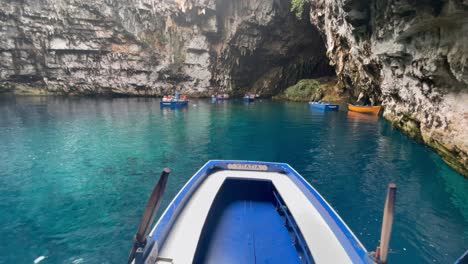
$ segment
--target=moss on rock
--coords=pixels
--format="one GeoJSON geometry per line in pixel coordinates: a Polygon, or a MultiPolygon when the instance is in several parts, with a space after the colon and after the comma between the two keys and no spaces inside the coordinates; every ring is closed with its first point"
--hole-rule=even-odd
{"type": "Polygon", "coordinates": [[[289,87],[285,90],[284,95],[289,99],[295,100],[299,100],[304,99],[309,100],[309,98],[319,98],[324,97],[320,88],[320,84],[318,81],[311,79],[303,79],[305,80],[300,80],[296,85],[289,87]]]}
{"type": "Polygon", "coordinates": [[[421,124],[416,120],[406,115],[401,116],[399,117],[389,111],[384,112],[384,116],[393,126],[401,131],[413,139],[420,143],[425,144],[437,152],[446,163],[458,172],[468,178],[468,164],[467,153],[457,148],[458,147],[444,145],[441,141],[434,138],[426,135],[424,136],[421,130],[421,124]]]}
{"type": "Polygon", "coordinates": [[[423,142],[422,136],[421,134],[420,123],[417,121],[409,117],[405,116],[398,121],[399,122],[394,122],[394,126],[395,125],[401,130],[407,134],[408,136],[412,138],[418,142],[423,142]]]}
{"type": "Polygon", "coordinates": [[[435,150],[447,164],[468,179],[468,162],[466,159],[467,154],[460,150],[456,148],[454,149],[450,149],[435,140],[430,140],[425,142],[428,146],[435,150]],[[465,159],[462,159],[464,155],[465,159]]]}
{"type": "Polygon", "coordinates": [[[344,100],[336,89],[336,80],[331,78],[322,78],[320,79],[305,79],[301,80],[296,84],[287,88],[285,91],[273,97],[275,99],[295,101],[321,101],[319,100],[330,102],[343,102],[344,100]]]}

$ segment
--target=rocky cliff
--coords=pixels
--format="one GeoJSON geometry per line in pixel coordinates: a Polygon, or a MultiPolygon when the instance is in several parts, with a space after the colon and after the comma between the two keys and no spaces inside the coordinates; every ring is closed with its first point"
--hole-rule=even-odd
{"type": "Polygon", "coordinates": [[[464,0],[339,0],[304,0],[309,10],[300,21],[290,12],[291,0],[30,0],[0,0],[0,91],[40,94],[110,94],[157,96],[178,91],[196,96],[207,96],[221,91],[238,96],[248,91],[268,96],[276,94],[299,80],[337,74],[339,90],[357,102],[383,105],[385,118],[414,138],[431,146],[451,165],[464,175],[468,175],[468,59],[468,2],[464,0]]]}
{"type": "Polygon", "coordinates": [[[346,0],[342,1],[326,0],[313,0],[310,6],[311,23],[318,27],[326,40],[327,55],[334,66],[341,86],[361,102],[374,104],[381,103],[385,106],[384,117],[416,140],[424,142],[436,150],[447,162],[461,173],[468,177],[468,9],[468,2],[460,0],[417,1],[409,0],[396,1],[392,0],[346,0]]]}
{"type": "Polygon", "coordinates": [[[3,90],[14,90],[19,93],[102,94],[161,95],[165,93],[172,93],[176,90],[193,95],[209,95],[215,92],[228,92],[235,95],[248,91],[271,95],[303,78],[332,74],[332,70],[325,55],[325,46],[318,31],[306,21],[299,21],[289,12],[290,6],[289,0],[274,1],[268,0],[208,1],[124,0],[25,0],[19,1],[1,0],[3,8],[0,12],[0,82],[3,90]]]}

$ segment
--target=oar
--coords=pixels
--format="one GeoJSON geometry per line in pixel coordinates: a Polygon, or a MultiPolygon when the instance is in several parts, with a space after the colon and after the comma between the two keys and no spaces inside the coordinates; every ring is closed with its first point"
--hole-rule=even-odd
{"type": "Polygon", "coordinates": [[[137,232],[134,238],[134,243],[128,259],[129,264],[134,260],[136,252],[138,248],[144,248],[146,244],[146,237],[150,227],[154,220],[157,211],[161,203],[162,199],[170,172],[170,169],[166,168],[163,171],[157,184],[153,190],[147,205],[137,232]]]}
{"type": "Polygon", "coordinates": [[[380,246],[377,248],[375,256],[378,263],[384,264],[387,263],[387,256],[388,258],[390,239],[392,230],[394,215],[394,211],[396,195],[396,190],[397,188],[395,184],[389,184],[388,189],[385,205],[381,233],[380,246]]]}

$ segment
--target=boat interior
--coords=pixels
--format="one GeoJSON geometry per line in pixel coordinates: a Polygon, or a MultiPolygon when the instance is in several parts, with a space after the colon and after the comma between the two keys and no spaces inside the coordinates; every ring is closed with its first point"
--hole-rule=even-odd
{"type": "Polygon", "coordinates": [[[311,255],[295,222],[271,181],[242,179],[226,179],[218,193],[208,214],[195,254],[194,263],[285,263],[285,259],[289,263],[313,263],[311,255]]]}
{"type": "Polygon", "coordinates": [[[351,246],[348,242],[341,243],[344,235],[325,211],[319,201],[304,193],[303,185],[285,174],[276,172],[259,172],[232,170],[211,171],[200,183],[194,179],[185,186],[174,203],[167,208],[165,214],[153,230],[157,241],[156,264],[175,263],[334,263],[353,263],[346,250],[351,246]]]}

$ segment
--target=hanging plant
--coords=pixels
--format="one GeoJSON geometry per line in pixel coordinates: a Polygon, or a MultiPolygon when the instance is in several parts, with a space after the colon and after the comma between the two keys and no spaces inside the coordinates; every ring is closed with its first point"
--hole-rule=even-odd
{"type": "Polygon", "coordinates": [[[300,21],[303,17],[304,12],[306,9],[308,4],[308,0],[292,0],[291,8],[291,12],[295,14],[295,15],[300,21]]]}

